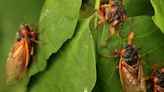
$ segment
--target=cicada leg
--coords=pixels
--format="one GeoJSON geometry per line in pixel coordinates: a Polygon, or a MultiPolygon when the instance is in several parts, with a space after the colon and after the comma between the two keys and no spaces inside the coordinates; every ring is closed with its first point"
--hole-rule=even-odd
{"type": "Polygon", "coordinates": [[[105,16],[104,12],[102,12],[102,11],[98,9],[97,11],[100,16],[105,16]]]}
{"type": "Polygon", "coordinates": [[[31,49],[31,55],[34,61],[34,64],[36,64],[36,59],[34,55],[34,46],[32,46],[31,49]]]}
{"type": "Polygon", "coordinates": [[[162,88],[159,86],[155,85],[154,88],[154,92],[164,92],[164,88],[162,88]]]}
{"type": "Polygon", "coordinates": [[[98,23],[99,24],[104,24],[106,20],[104,16],[98,23]]]}
{"type": "Polygon", "coordinates": [[[44,42],[32,39],[30,40],[33,41],[33,42],[45,45],[47,43],[44,43],[44,42]]]}
{"type": "Polygon", "coordinates": [[[119,22],[119,20],[115,20],[111,23],[110,28],[110,36],[114,37],[113,36],[115,31],[115,27],[119,22]]]}

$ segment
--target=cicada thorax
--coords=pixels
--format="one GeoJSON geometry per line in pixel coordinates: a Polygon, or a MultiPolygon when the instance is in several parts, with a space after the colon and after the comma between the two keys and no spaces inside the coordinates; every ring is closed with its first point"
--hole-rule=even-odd
{"type": "Polygon", "coordinates": [[[30,53],[35,52],[31,50],[34,49],[34,45],[32,41],[32,39],[36,39],[36,36],[31,35],[32,32],[33,34],[33,32],[30,26],[26,24],[21,24],[21,29],[16,35],[16,40],[14,44],[12,45],[9,53],[6,65],[7,82],[7,84],[13,84],[17,83],[21,80],[22,80],[27,69],[30,59],[33,54],[30,53]]]}
{"type": "Polygon", "coordinates": [[[144,76],[142,68],[140,56],[136,48],[131,44],[129,44],[124,47],[124,53],[122,53],[121,57],[120,55],[119,70],[120,78],[123,89],[126,92],[146,92],[146,88],[145,83],[144,76]]]}
{"type": "Polygon", "coordinates": [[[154,73],[153,82],[154,80],[154,91],[157,92],[164,92],[164,68],[162,68],[162,69],[154,73]]]}

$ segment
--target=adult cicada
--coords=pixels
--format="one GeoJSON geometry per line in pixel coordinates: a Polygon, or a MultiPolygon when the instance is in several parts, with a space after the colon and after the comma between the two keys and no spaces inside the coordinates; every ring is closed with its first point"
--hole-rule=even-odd
{"type": "Polygon", "coordinates": [[[119,66],[118,65],[119,71],[119,73],[121,82],[124,92],[146,92],[146,88],[144,75],[142,67],[140,55],[137,50],[136,46],[133,43],[132,45],[132,40],[134,37],[134,32],[131,32],[128,38],[128,44],[121,50],[115,50],[115,52],[118,53],[114,56],[116,57],[120,57],[119,66]]]}
{"type": "Polygon", "coordinates": [[[21,24],[20,25],[20,30],[17,32],[16,37],[15,43],[12,45],[9,53],[6,65],[7,85],[8,83],[8,85],[17,83],[21,80],[22,80],[24,76],[26,71],[27,71],[28,65],[31,58],[32,57],[34,57],[34,52],[35,42],[39,43],[44,44],[44,43],[37,40],[37,37],[38,33],[33,31],[33,30],[32,26],[28,24],[23,23],[21,24]]]}
{"type": "Polygon", "coordinates": [[[140,54],[139,54],[137,49],[135,45],[133,43],[132,45],[132,40],[134,37],[134,32],[131,32],[129,36],[128,37],[128,44],[121,50],[115,50],[116,54],[114,56],[108,55],[103,55],[101,56],[109,58],[113,57],[116,58],[120,58],[119,64],[118,66],[120,78],[121,84],[124,91],[125,92],[146,92],[145,78],[144,77],[141,61],[140,54]]]}

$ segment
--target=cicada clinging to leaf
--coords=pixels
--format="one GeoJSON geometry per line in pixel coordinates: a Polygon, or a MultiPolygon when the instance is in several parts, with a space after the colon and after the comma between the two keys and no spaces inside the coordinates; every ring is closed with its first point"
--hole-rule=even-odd
{"type": "Polygon", "coordinates": [[[31,25],[29,24],[21,23],[20,26],[20,30],[17,32],[15,41],[13,45],[11,46],[10,50],[6,64],[6,73],[7,79],[6,81],[8,85],[12,84],[16,84],[17,83],[24,78],[25,72],[27,71],[28,67],[31,57],[34,57],[34,54],[35,42],[42,44],[45,44],[42,42],[37,40],[37,37],[38,33],[33,31],[33,29],[31,25]]]}

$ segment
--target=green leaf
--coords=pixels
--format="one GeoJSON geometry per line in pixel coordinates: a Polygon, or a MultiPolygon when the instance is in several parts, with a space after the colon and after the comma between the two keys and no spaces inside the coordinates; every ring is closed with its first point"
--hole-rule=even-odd
{"type": "Polygon", "coordinates": [[[49,60],[48,65],[45,71],[38,74],[33,77],[32,78],[29,89],[30,92],[91,92],[91,91],[94,86],[96,79],[96,64],[94,47],[93,40],[89,27],[89,25],[90,19],[86,19],[85,21],[79,23],[76,29],[76,32],[73,38],[66,43],[56,54],[53,54],[49,60]]]}
{"type": "MultiPolygon", "coordinates": [[[[100,91],[99,92],[118,92],[122,91],[122,86],[121,88],[120,82],[119,73],[116,67],[117,67],[119,60],[119,59],[110,58],[106,58],[102,57],[101,56],[101,55],[105,55],[107,54],[113,56],[114,54],[114,49],[122,49],[125,44],[127,44],[127,38],[131,31],[134,31],[135,33],[134,41],[133,42],[136,46],[137,48],[141,48],[141,51],[139,51],[141,56],[141,60],[144,70],[145,75],[147,75],[151,73],[151,67],[156,63],[160,66],[164,59],[164,57],[162,56],[164,53],[164,43],[161,42],[164,40],[164,35],[161,33],[152,20],[151,17],[147,16],[138,16],[140,17],[128,18],[128,19],[125,23],[121,31],[121,40],[117,35],[117,30],[115,30],[115,34],[113,38],[107,43],[109,43],[108,46],[110,48],[104,48],[109,32],[109,24],[105,24],[103,28],[99,32],[99,37],[98,44],[101,46],[98,46],[99,48],[98,54],[100,57],[98,57],[97,62],[97,73],[98,81],[96,85],[97,85],[100,91]]],[[[92,91],[94,92],[98,92],[99,91],[92,91]]]]}
{"type": "Polygon", "coordinates": [[[66,41],[72,37],[78,20],[80,11],[81,1],[82,0],[46,0],[46,2],[45,2],[40,16],[39,27],[40,31],[44,31],[39,35],[39,40],[40,40],[46,43],[46,45],[38,45],[36,52],[37,62],[37,64],[32,66],[32,67],[30,70],[30,75],[32,75],[40,71],[43,71],[45,68],[47,64],[47,61],[50,56],[52,53],[56,53],[63,44],[66,41]]]}
{"type": "Polygon", "coordinates": [[[79,20],[81,20],[82,18],[82,20],[92,15],[95,10],[93,4],[92,6],[93,0],[92,2],[88,0],[82,0],[82,5],[80,9],[80,16],[79,20]]]}
{"type": "Polygon", "coordinates": [[[154,13],[154,11],[151,5],[150,0],[123,0],[124,3],[125,1],[125,5],[127,9],[127,13],[128,17],[131,17],[144,15],[148,15],[152,16],[154,13]]]}
{"type": "Polygon", "coordinates": [[[164,17],[163,19],[164,13],[164,1],[162,0],[151,0],[152,5],[155,11],[155,15],[152,17],[154,22],[155,22],[156,25],[160,28],[163,33],[164,33],[164,25],[163,27],[164,21],[164,17]]]}

